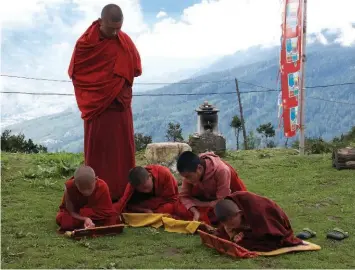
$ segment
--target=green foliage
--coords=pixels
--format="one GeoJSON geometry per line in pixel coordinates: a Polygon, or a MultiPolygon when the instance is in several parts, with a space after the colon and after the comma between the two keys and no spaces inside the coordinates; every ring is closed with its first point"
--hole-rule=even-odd
{"type": "Polygon", "coordinates": [[[275,136],[275,130],[271,122],[270,122],[266,124],[262,124],[255,130],[264,137],[266,146],[268,148],[273,148],[275,147],[275,143],[272,141],[268,139],[271,138],[275,136]]]}
{"type": "Polygon", "coordinates": [[[137,133],[134,135],[135,145],[136,151],[140,151],[145,149],[146,148],[148,144],[152,143],[152,138],[151,136],[147,136],[141,133],[137,133]]]}
{"type": "Polygon", "coordinates": [[[332,145],[335,147],[339,147],[354,146],[355,144],[355,126],[353,126],[348,133],[344,134],[346,135],[342,134],[341,135],[340,137],[334,137],[332,141],[332,145]]]}
{"type": "Polygon", "coordinates": [[[233,116],[230,126],[234,129],[235,133],[236,141],[237,151],[239,148],[239,136],[240,132],[242,129],[242,122],[238,116],[237,115],[233,116]]]}
{"type": "Polygon", "coordinates": [[[275,136],[275,130],[271,122],[270,122],[266,124],[261,124],[256,130],[257,132],[266,138],[270,138],[275,136]]]}
{"type": "MultiPolygon", "coordinates": [[[[256,149],[260,146],[260,142],[261,142],[260,138],[256,137],[253,131],[250,131],[247,136],[247,142],[248,150],[256,149]]],[[[243,147],[245,148],[244,144],[243,142],[243,147]]]]}
{"type": "MultiPolygon", "coordinates": [[[[311,240],[322,247],[322,251],[312,252],[302,252],[271,257],[259,257],[251,259],[241,260],[222,255],[202,245],[199,236],[169,233],[162,229],[126,227],[121,235],[83,239],[79,241],[72,241],[56,233],[55,217],[62,199],[64,178],[52,169],[60,166],[62,160],[65,164],[82,162],[82,155],[76,155],[63,153],[47,154],[21,154],[3,153],[1,162],[4,166],[2,171],[1,196],[1,265],[3,269],[38,269],[44,267],[48,269],[105,269],[122,268],[139,269],[148,267],[155,269],[195,268],[206,269],[212,266],[220,268],[261,269],[289,268],[304,269],[354,269],[353,248],[355,244],[354,209],[353,199],[355,195],[354,184],[354,172],[350,170],[338,171],[331,167],[330,155],[299,156],[296,150],[263,149],[246,151],[229,152],[226,161],[236,169],[250,191],[272,199],[286,211],[295,233],[307,227],[317,232],[317,237],[311,240]],[[339,227],[349,232],[350,237],[343,241],[336,242],[326,239],[325,234],[334,227],[339,227]],[[26,172],[38,172],[34,178],[25,177],[26,172]]],[[[146,165],[142,152],[137,152],[138,165],[146,165]]]]}
{"type": "MultiPolygon", "coordinates": [[[[332,151],[333,147],[334,146],[330,143],[325,141],[320,137],[316,138],[307,138],[306,136],[305,141],[305,153],[310,154],[316,154],[329,153],[332,151]]],[[[292,147],[298,149],[299,147],[299,139],[292,144],[292,147]]]]}
{"type": "MultiPolygon", "coordinates": [[[[326,141],[321,137],[316,137],[312,138],[306,137],[305,140],[305,153],[311,154],[315,154],[330,153],[334,148],[338,148],[350,146],[355,145],[355,126],[353,126],[348,133],[344,134],[343,134],[339,137],[334,137],[330,142],[326,141]]],[[[292,148],[294,148],[298,149],[299,147],[299,140],[297,140],[292,144],[292,148]]]]}
{"type": "Polygon", "coordinates": [[[176,142],[180,142],[184,141],[182,134],[182,129],[180,125],[180,123],[176,123],[170,122],[169,121],[168,126],[166,133],[166,136],[165,136],[168,141],[176,142]]]}
{"type": "Polygon", "coordinates": [[[21,153],[45,153],[47,152],[47,148],[41,145],[34,144],[32,140],[33,139],[30,139],[26,140],[24,135],[21,133],[17,135],[11,135],[11,130],[6,130],[2,133],[1,138],[1,151],[16,153],[16,152],[21,153]]]}

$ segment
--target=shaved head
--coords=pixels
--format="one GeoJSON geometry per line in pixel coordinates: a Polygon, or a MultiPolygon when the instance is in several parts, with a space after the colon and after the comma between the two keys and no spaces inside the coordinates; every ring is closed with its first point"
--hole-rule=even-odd
{"type": "Polygon", "coordinates": [[[216,203],[214,210],[216,216],[219,221],[225,221],[229,218],[235,216],[241,211],[236,203],[234,202],[230,199],[224,199],[216,203]]]}
{"type": "Polygon", "coordinates": [[[101,19],[104,20],[111,22],[115,22],[115,23],[124,21],[123,20],[123,13],[121,9],[118,5],[114,4],[107,4],[102,10],[101,15],[101,19]]]}
{"type": "Polygon", "coordinates": [[[191,151],[185,151],[178,157],[177,164],[177,171],[178,169],[179,173],[188,172],[196,172],[198,165],[202,164],[201,163],[201,161],[198,155],[195,154],[191,151]]]}
{"type": "Polygon", "coordinates": [[[93,192],[95,188],[96,184],[96,176],[94,171],[91,167],[82,165],[84,166],[81,166],[75,171],[74,176],[74,182],[77,188],[82,195],[86,196],[90,196],[93,192]]]}
{"type": "Polygon", "coordinates": [[[76,170],[74,174],[74,180],[76,184],[80,185],[84,184],[85,185],[94,182],[96,178],[96,176],[94,171],[91,167],[83,165],[76,169],[76,170]]]}
{"type": "Polygon", "coordinates": [[[129,178],[129,183],[134,187],[136,187],[144,183],[149,178],[149,174],[147,170],[144,167],[138,166],[130,170],[128,178],[129,178]]]}

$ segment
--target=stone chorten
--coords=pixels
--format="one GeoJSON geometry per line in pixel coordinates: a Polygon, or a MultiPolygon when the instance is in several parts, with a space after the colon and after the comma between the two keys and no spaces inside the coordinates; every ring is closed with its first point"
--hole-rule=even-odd
{"type": "Polygon", "coordinates": [[[195,111],[197,112],[197,132],[192,135],[189,140],[189,144],[194,152],[198,153],[202,153],[208,151],[212,151],[219,155],[224,155],[226,150],[226,141],[224,137],[219,133],[218,126],[218,114],[219,110],[214,106],[206,101],[198,107],[195,111]]]}

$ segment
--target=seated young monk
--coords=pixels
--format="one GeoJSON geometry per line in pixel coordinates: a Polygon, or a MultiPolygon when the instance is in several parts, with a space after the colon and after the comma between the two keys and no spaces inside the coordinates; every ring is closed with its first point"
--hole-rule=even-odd
{"type": "Polygon", "coordinates": [[[221,222],[222,226],[217,230],[216,235],[232,241],[245,248],[251,251],[263,251],[265,252],[275,250],[284,247],[296,246],[302,244],[302,240],[295,237],[288,218],[284,212],[276,203],[269,199],[250,192],[236,192],[217,202],[214,209],[217,219],[221,222]]]}
{"type": "Polygon", "coordinates": [[[173,214],[174,210],[174,205],[178,198],[178,188],[176,180],[168,168],[158,165],[149,165],[145,167],[146,168],[138,166],[130,170],[128,180],[129,182],[123,196],[118,202],[113,205],[117,213],[120,214],[124,211],[128,212],[145,213],[164,213],[173,214]]]}
{"type": "Polygon", "coordinates": [[[113,208],[113,207],[108,186],[103,180],[97,178],[93,169],[88,166],[80,166],[75,172],[73,177],[65,182],[65,189],[60,209],[56,217],[56,222],[60,227],[59,231],[73,230],[83,228],[89,228],[97,226],[105,226],[117,224],[117,215],[113,208]]]}
{"type": "Polygon", "coordinates": [[[177,163],[177,169],[182,177],[183,177],[182,188],[179,195],[179,202],[176,206],[175,212],[181,219],[190,220],[196,220],[203,221],[208,224],[212,224],[215,223],[215,218],[213,214],[213,208],[217,201],[227,196],[236,191],[246,191],[246,187],[236,172],[229,164],[225,162],[212,152],[203,153],[198,156],[190,151],[185,151],[179,157],[177,163]]]}

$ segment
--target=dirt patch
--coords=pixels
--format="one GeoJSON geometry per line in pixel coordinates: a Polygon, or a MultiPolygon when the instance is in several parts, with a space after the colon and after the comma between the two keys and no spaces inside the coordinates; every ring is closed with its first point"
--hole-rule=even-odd
{"type": "Polygon", "coordinates": [[[175,256],[180,254],[182,252],[179,249],[171,247],[167,248],[166,248],[164,252],[164,255],[169,256],[175,256]]]}
{"type": "Polygon", "coordinates": [[[316,203],[315,206],[317,208],[325,207],[330,206],[330,203],[324,202],[319,202],[321,203],[316,203]]]}
{"type": "Polygon", "coordinates": [[[328,220],[333,221],[339,221],[343,219],[342,217],[334,216],[328,216],[328,218],[327,216],[328,220]]]}

